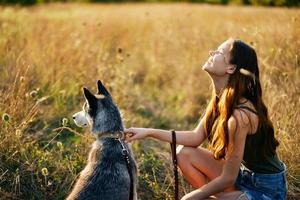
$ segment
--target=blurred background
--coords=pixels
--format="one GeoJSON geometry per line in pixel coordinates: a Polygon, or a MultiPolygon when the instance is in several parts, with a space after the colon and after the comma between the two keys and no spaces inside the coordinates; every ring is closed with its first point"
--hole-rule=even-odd
{"type": "MultiPolygon", "coordinates": [[[[274,124],[276,136],[280,142],[278,150],[279,157],[288,165],[288,199],[300,199],[300,123],[299,119],[300,105],[300,23],[299,0],[196,0],[180,2],[163,1],[104,1],[97,3],[86,1],[17,0],[13,1],[0,0],[0,102],[0,193],[0,199],[64,199],[70,191],[80,172],[85,165],[90,146],[94,139],[88,130],[76,127],[72,120],[72,115],[81,109],[84,99],[81,87],[86,86],[92,91],[97,92],[96,83],[99,78],[109,90],[122,113],[125,126],[145,127],[181,130],[190,130],[195,127],[207,104],[211,94],[211,81],[201,67],[208,57],[209,50],[217,48],[222,42],[230,37],[241,39],[255,48],[258,55],[264,101],[269,109],[269,114],[274,124]]],[[[169,144],[150,139],[132,143],[139,169],[139,198],[145,200],[160,199],[172,199],[173,192],[171,159],[169,144]]],[[[184,179],[180,177],[180,195],[185,194],[193,189],[184,179]]]]}
{"type": "Polygon", "coordinates": [[[100,3],[120,3],[133,2],[137,3],[146,2],[162,2],[166,3],[175,2],[180,2],[199,3],[218,4],[229,5],[227,4],[252,5],[274,6],[298,6],[300,5],[300,1],[298,0],[0,0],[0,3],[5,4],[13,4],[28,5],[39,4],[55,2],[65,2],[63,3],[72,2],[86,2],[93,3],[97,2],[100,3]]]}

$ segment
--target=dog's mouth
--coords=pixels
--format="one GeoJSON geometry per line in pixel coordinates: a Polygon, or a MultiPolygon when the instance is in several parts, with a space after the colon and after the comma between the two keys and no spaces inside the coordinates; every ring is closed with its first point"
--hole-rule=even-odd
{"type": "Polygon", "coordinates": [[[76,125],[80,127],[86,127],[88,125],[86,123],[82,124],[79,124],[75,122],[76,125]]]}
{"type": "Polygon", "coordinates": [[[87,123],[81,124],[77,122],[74,120],[75,124],[79,127],[87,127],[87,123]]]}

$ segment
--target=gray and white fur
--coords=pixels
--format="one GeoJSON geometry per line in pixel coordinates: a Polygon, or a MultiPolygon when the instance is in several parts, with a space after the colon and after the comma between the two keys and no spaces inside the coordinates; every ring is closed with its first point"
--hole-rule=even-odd
{"type": "MultiPolygon", "coordinates": [[[[124,129],[120,113],[117,107],[114,103],[111,96],[102,83],[98,80],[98,95],[93,95],[88,89],[84,88],[84,94],[86,101],[83,107],[83,110],[73,115],[73,119],[77,125],[82,127],[89,126],[92,128],[92,133],[96,135],[97,140],[93,143],[92,148],[89,154],[88,161],[86,167],[81,171],[80,176],[75,185],[67,200],[97,200],[129,200],[130,186],[130,176],[127,169],[126,162],[122,153],[122,148],[120,143],[117,139],[111,138],[101,138],[101,135],[110,132],[124,131],[124,129]]],[[[137,185],[137,167],[130,147],[122,141],[129,153],[129,157],[133,179],[133,200],[137,199],[136,189],[137,185]]]]}

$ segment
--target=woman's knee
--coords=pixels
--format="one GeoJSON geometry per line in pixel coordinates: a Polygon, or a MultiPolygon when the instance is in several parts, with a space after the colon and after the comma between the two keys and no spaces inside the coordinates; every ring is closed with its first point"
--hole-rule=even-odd
{"type": "Polygon", "coordinates": [[[187,161],[190,157],[194,151],[195,148],[191,147],[187,147],[182,145],[179,145],[176,149],[176,153],[178,161],[180,162],[180,160],[184,160],[187,161]]]}
{"type": "Polygon", "coordinates": [[[190,160],[191,152],[192,152],[190,148],[192,147],[187,147],[182,145],[178,145],[180,146],[177,146],[176,150],[177,162],[180,169],[184,171],[186,169],[188,169],[191,163],[190,160]]]}

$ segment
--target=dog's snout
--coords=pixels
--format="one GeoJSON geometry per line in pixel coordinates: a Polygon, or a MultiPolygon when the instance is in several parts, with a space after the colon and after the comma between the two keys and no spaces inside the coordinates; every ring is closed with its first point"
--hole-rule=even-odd
{"type": "Polygon", "coordinates": [[[87,118],[88,117],[84,111],[79,111],[81,112],[78,112],[72,115],[73,120],[77,126],[82,127],[88,126],[89,124],[89,122],[87,118]]]}

